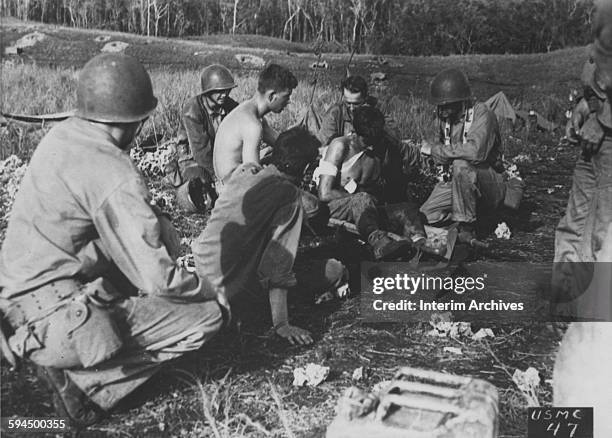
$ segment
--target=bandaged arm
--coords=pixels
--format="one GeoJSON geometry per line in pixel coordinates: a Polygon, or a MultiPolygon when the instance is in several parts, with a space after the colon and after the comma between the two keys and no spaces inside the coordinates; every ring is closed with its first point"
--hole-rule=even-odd
{"type": "Polygon", "coordinates": [[[318,185],[318,193],[320,201],[327,202],[349,196],[357,190],[357,186],[352,187],[350,192],[343,187],[339,186],[337,177],[339,172],[339,168],[342,164],[348,148],[342,141],[333,141],[328,147],[325,155],[319,164],[318,173],[320,175],[318,185]]]}

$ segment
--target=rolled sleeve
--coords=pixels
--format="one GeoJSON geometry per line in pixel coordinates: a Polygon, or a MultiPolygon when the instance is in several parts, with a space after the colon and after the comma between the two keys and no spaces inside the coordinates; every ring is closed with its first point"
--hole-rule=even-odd
{"type": "Polygon", "coordinates": [[[178,267],[169,254],[162,240],[160,223],[147,201],[149,197],[147,189],[140,179],[132,179],[122,184],[102,203],[93,216],[94,222],[100,238],[112,259],[123,273],[138,289],[147,294],[199,301],[212,297],[207,284],[196,275],[178,267]]]}

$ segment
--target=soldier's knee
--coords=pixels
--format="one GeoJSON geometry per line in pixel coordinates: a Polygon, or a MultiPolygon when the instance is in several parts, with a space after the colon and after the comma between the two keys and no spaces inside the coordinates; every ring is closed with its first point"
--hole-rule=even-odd
{"type": "Polygon", "coordinates": [[[197,350],[218,333],[221,329],[223,325],[223,314],[217,302],[212,301],[201,303],[202,311],[198,317],[194,317],[190,324],[185,337],[182,343],[182,348],[186,351],[197,350]]]}
{"type": "Polygon", "coordinates": [[[455,183],[464,184],[474,184],[476,181],[476,171],[473,165],[464,160],[454,160],[452,167],[452,178],[455,183]]]}

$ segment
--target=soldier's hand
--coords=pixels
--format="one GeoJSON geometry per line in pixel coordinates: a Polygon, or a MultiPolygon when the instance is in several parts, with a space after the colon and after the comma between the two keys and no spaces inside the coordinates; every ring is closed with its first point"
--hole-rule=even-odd
{"type": "Polygon", "coordinates": [[[313,339],[311,333],[307,330],[286,323],[275,328],[276,334],[283,338],[287,340],[293,345],[305,345],[313,343],[313,339]]]}

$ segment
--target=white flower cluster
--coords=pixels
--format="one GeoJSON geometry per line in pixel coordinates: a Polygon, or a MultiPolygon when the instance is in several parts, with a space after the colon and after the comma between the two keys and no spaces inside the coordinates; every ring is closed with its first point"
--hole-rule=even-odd
{"type": "Polygon", "coordinates": [[[7,220],[10,214],[11,209],[22,178],[27,168],[27,164],[24,164],[22,160],[14,155],[11,156],[0,162],[0,214],[3,220],[7,220]]]}
{"type": "Polygon", "coordinates": [[[511,235],[511,231],[505,222],[502,222],[497,225],[496,231],[495,229],[495,234],[498,239],[503,239],[507,240],[510,239],[511,235]]]}
{"type": "Polygon", "coordinates": [[[130,156],[141,172],[146,176],[163,176],[169,163],[176,158],[177,150],[175,141],[171,140],[158,146],[154,152],[145,152],[139,145],[130,150],[130,156]]]}

